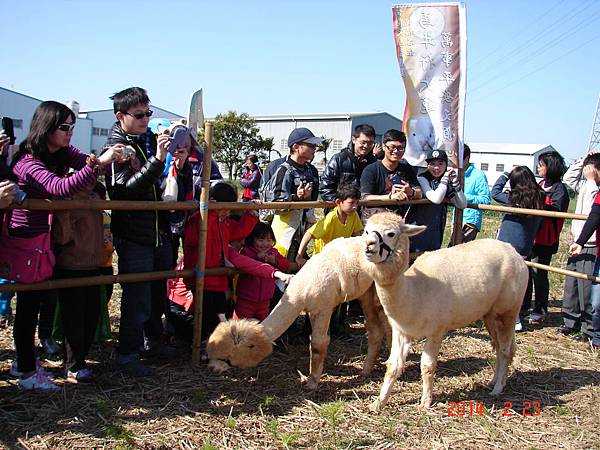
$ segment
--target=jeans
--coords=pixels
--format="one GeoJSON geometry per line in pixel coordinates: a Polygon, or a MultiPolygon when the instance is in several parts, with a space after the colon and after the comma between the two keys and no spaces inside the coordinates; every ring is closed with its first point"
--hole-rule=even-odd
{"type": "MultiPolygon", "coordinates": [[[[124,364],[138,359],[140,350],[144,347],[144,335],[150,340],[158,340],[163,333],[162,316],[168,309],[165,280],[130,283],[122,283],[121,314],[119,336],[118,363],[124,364]]],[[[157,247],[141,245],[115,236],[114,241],[118,257],[119,274],[126,274],[169,270],[173,269],[171,239],[166,237],[161,238],[161,244],[157,247]]]]}
{"type": "MultiPolygon", "coordinates": [[[[600,284],[593,281],[591,292],[592,316],[592,325],[593,329],[592,336],[592,343],[597,346],[600,346],[600,284]]],[[[598,277],[600,273],[600,259],[597,255],[594,267],[593,276],[598,277]]]]}

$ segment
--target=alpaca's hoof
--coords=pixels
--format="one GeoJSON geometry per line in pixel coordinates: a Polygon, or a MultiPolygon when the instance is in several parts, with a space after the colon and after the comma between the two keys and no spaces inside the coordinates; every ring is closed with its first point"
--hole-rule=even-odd
{"type": "Polygon", "coordinates": [[[231,368],[231,367],[227,362],[220,360],[216,359],[214,360],[210,360],[208,364],[208,369],[217,374],[221,374],[225,372],[231,368]]]}
{"type": "Polygon", "coordinates": [[[308,377],[305,382],[305,386],[307,390],[311,391],[315,391],[316,390],[318,386],[318,382],[313,379],[310,377],[308,377]]]}
{"type": "Polygon", "coordinates": [[[492,390],[491,395],[494,396],[499,396],[503,391],[503,387],[496,387],[492,390]]]}
{"type": "Polygon", "coordinates": [[[422,399],[420,403],[420,408],[424,409],[428,409],[431,407],[431,403],[432,403],[431,399],[422,399]]]}
{"type": "Polygon", "coordinates": [[[361,376],[365,378],[369,378],[370,377],[372,372],[372,368],[363,368],[363,369],[360,374],[361,376]]]}
{"type": "Polygon", "coordinates": [[[368,407],[368,409],[372,412],[378,412],[380,411],[382,406],[380,401],[378,397],[377,399],[372,402],[368,407]]]}

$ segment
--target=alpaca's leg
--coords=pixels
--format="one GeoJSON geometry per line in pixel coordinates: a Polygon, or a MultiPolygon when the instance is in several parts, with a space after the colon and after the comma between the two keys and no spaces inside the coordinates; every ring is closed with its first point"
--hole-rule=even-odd
{"type": "Polygon", "coordinates": [[[422,395],[420,406],[424,408],[430,408],[432,400],[433,382],[437,366],[437,360],[441,343],[444,336],[444,333],[427,337],[421,358],[422,395]]]}
{"type": "Polygon", "coordinates": [[[331,311],[317,311],[319,312],[309,313],[312,329],[310,340],[310,374],[306,382],[307,388],[312,390],[316,389],[323,371],[324,364],[330,339],[328,332],[329,323],[331,316],[331,311]]]}
{"type": "Polygon", "coordinates": [[[396,380],[404,371],[406,358],[410,347],[410,339],[406,336],[402,335],[396,327],[392,326],[392,345],[391,352],[386,364],[387,368],[379,396],[370,406],[371,411],[377,411],[387,403],[393,385],[396,380]]]}
{"type": "MultiPolygon", "coordinates": [[[[490,335],[492,348],[495,350],[498,356],[498,338],[497,319],[494,313],[490,311],[483,319],[486,327],[490,335]]],[[[498,366],[499,362],[497,357],[494,369],[494,374],[492,380],[487,384],[491,386],[496,383],[496,375],[498,371],[498,366]]]]}
{"type": "Polygon", "coordinates": [[[367,356],[365,360],[362,372],[362,376],[369,376],[377,359],[378,354],[380,350],[383,337],[384,330],[383,326],[380,322],[379,316],[374,304],[375,300],[375,291],[373,286],[364,294],[359,299],[365,318],[365,327],[367,332],[368,344],[367,356]]]}
{"type": "Polygon", "coordinates": [[[496,365],[496,372],[494,376],[495,382],[491,395],[499,395],[505,387],[509,368],[515,353],[516,348],[514,324],[515,318],[515,314],[505,314],[497,318],[496,323],[498,334],[497,338],[498,340],[496,355],[497,360],[496,365]]]}

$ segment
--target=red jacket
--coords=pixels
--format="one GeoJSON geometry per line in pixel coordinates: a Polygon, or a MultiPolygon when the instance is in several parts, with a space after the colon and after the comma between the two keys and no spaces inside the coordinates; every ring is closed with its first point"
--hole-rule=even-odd
{"type": "MultiPolygon", "coordinates": [[[[225,266],[225,259],[235,267],[256,276],[271,278],[276,270],[268,264],[259,262],[235,252],[229,245],[230,240],[242,239],[248,236],[259,219],[249,213],[245,213],[239,222],[228,219],[222,222],[218,222],[218,214],[214,211],[210,210],[208,214],[208,227],[207,232],[205,269],[225,266]]],[[[185,227],[184,250],[184,260],[178,264],[178,269],[193,269],[197,261],[197,253],[198,233],[200,222],[200,212],[194,212],[185,227]]],[[[195,285],[195,278],[171,278],[167,282],[168,298],[188,310],[193,307],[193,297],[195,285]]],[[[205,276],[204,290],[210,291],[223,292],[227,291],[227,276],[205,276]]]]}
{"type": "MultiPolygon", "coordinates": [[[[260,278],[247,274],[241,274],[238,280],[237,287],[237,295],[239,300],[248,300],[256,302],[270,301],[273,296],[275,289],[275,282],[271,279],[260,278]]],[[[276,259],[276,267],[282,271],[287,272],[290,267],[290,263],[286,258],[281,255],[277,249],[273,248],[269,253],[275,255],[276,259]]],[[[250,246],[245,246],[241,254],[258,261],[256,250],[250,246]]]]}
{"type": "MultiPolygon", "coordinates": [[[[565,219],[561,218],[544,218],[542,224],[535,237],[534,244],[537,245],[552,247],[552,254],[558,251],[560,235],[565,219]]],[[[545,210],[561,212],[567,212],[569,204],[569,197],[565,185],[560,181],[550,185],[546,185],[544,179],[538,184],[546,191],[545,210]]]]}

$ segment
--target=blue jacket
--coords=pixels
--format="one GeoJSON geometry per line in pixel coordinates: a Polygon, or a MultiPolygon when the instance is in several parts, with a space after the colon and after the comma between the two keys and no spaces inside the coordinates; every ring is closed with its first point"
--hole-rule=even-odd
{"type": "MultiPolygon", "coordinates": [[[[490,204],[491,202],[490,192],[487,179],[484,173],[480,170],[475,168],[473,164],[470,164],[465,173],[464,192],[467,202],[471,204],[490,204]]],[[[469,223],[476,226],[478,230],[481,230],[483,211],[471,208],[466,208],[463,213],[463,225],[469,223]]]]}

